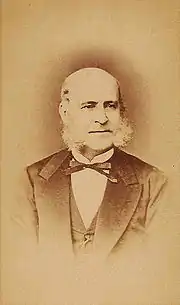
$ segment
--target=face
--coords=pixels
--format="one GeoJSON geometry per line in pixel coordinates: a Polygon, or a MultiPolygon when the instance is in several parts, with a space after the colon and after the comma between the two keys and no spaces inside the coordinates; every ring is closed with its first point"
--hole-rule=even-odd
{"type": "Polygon", "coordinates": [[[100,152],[105,151],[113,146],[113,140],[115,132],[118,130],[120,122],[119,92],[117,83],[114,78],[108,75],[108,77],[93,77],[92,79],[84,80],[80,84],[76,83],[69,89],[68,98],[70,100],[66,116],[65,123],[73,141],[77,143],[83,143],[83,147],[89,149],[87,148],[100,152]]]}

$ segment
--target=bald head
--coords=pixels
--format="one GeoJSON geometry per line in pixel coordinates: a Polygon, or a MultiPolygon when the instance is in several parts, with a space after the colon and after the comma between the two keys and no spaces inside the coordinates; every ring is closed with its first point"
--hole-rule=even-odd
{"type": "Polygon", "coordinates": [[[74,95],[75,96],[81,98],[86,98],[93,99],[93,97],[98,98],[102,98],[102,89],[104,92],[104,98],[106,94],[106,99],[107,99],[109,95],[116,91],[118,95],[119,93],[119,86],[118,82],[112,75],[105,71],[99,68],[83,68],[71,74],[67,77],[62,85],[61,92],[61,100],[68,100],[66,101],[73,100],[74,95]]]}
{"type": "Polygon", "coordinates": [[[111,84],[112,83],[115,85],[117,85],[117,80],[110,74],[104,70],[103,70],[99,68],[83,68],[69,75],[65,80],[62,86],[63,89],[67,88],[66,87],[73,90],[78,88],[81,86],[89,87],[90,85],[94,86],[111,84]]]}
{"type": "MultiPolygon", "coordinates": [[[[124,114],[124,107],[120,95],[119,84],[115,77],[103,70],[98,68],[83,68],[71,74],[67,77],[62,85],[61,92],[61,101],[59,109],[62,120],[63,120],[66,133],[66,140],[68,135],[68,146],[71,147],[76,143],[81,144],[94,150],[102,151],[112,147],[114,140],[114,136],[121,126],[121,131],[122,133],[122,121],[124,114]],[[72,145],[69,144],[71,140],[72,145]]],[[[124,138],[121,132],[122,139],[124,138]]]]}

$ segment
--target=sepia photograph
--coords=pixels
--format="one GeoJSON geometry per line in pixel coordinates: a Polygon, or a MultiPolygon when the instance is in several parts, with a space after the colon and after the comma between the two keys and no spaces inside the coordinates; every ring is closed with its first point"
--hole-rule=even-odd
{"type": "Polygon", "coordinates": [[[1,292],[0,301],[2,305],[180,305],[180,90],[180,56],[179,49],[180,27],[180,4],[179,0],[155,1],[146,0],[76,1],[9,0],[2,2],[2,69],[1,146],[1,245],[0,249],[1,265],[0,272],[1,292]]]}

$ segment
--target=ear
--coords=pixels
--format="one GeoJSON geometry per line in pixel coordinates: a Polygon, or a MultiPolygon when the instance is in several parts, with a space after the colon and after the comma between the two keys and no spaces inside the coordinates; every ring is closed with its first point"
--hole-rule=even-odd
{"type": "Polygon", "coordinates": [[[59,108],[59,113],[61,118],[64,123],[67,121],[67,109],[64,104],[65,103],[61,103],[60,101],[59,108]]]}

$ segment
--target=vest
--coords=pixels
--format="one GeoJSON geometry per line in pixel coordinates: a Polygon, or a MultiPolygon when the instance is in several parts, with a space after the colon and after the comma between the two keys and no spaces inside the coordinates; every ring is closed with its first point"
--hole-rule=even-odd
{"type": "Polygon", "coordinates": [[[90,254],[92,249],[95,232],[97,219],[98,215],[98,210],[97,212],[88,228],[86,228],[83,221],[77,206],[73,192],[71,186],[70,191],[70,210],[71,230],[71,235],[72,239],[73,249],[75,256],[79,255],[80,254],[90,254]]]}

